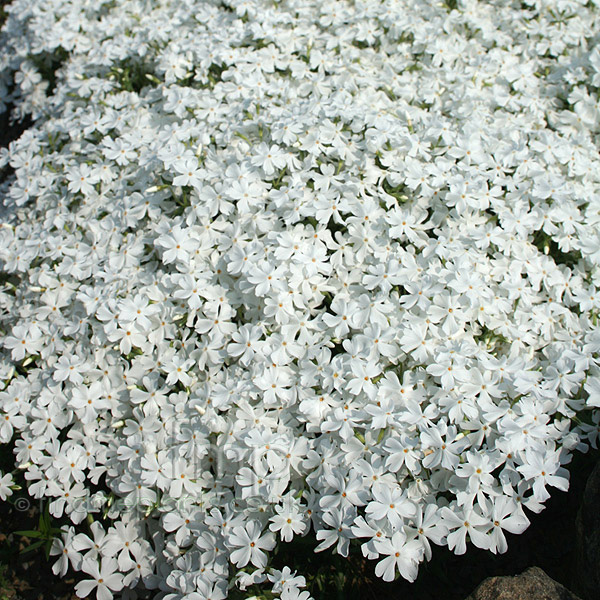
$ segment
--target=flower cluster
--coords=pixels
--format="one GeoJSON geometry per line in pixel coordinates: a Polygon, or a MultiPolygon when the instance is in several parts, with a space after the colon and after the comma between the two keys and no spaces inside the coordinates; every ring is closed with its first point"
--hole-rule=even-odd
{"type": "MultiPolygon", "coordinates": [[[[125,589],[131,598],[151,588],[164,600],[224,599],[232,586],[268,585],[281,600],[308,599],[304,577],[271,561],[274,546],[307,535],[343,556],[358,546],[384,580],[416,579],[419,563],[432,557],[432,542],[464,554],[468,542],[496,553],[507,550],[505,532],[521,533],[528,525],[527,511],[540,512],[551,487],[567,490],[570,452],[598,444],[600,408],[600,103],[600,20],[596,0],[441,1],[193,0],[14,0],[3,28],[0,55],[0,108],[10,106],[15,117],[31,114],[35,124],[1,153],[3,212],[0,231],[2,348],[0,356],[0,443],[11,443],[33,497],[49,499],[51,514],[72,521],[53,548],[57,575],[71,567],[88,574],[75,591],[107,600],[125,589]]],[[[6,474],[0,481],[2,498],[13,480],[6,474]]]]}

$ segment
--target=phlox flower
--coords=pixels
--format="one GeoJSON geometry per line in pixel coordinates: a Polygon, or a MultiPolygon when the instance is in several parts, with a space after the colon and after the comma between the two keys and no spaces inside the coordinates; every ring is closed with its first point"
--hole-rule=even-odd
{"type": "Polygon", "coordinates": [[[331,529],[321,529],[316,532],[316,539],[322,542],[315,548],[315,552],[320,552],[334,545],[335,543],[337,553],[344,557],[348,556],[350,540],[352,536],[351,525],[354,519],[354,515],[353,511],[344,511],[336,509],[324,513],[323,520],[324,524],[329,525],[331,529]]]}
{"type": "Polygon", "coordinates": [[[2,475],[0,471],[0,499],[5,500],[14,493],[11,487],[14,483],[13,478],[11,473],[7,473],[2,475]]]}
{"type": "Polygon", "coordinates": [[[178,381],[186,386],[190,384],[193,378],[187,372],[194,363],[193,359],[189,358],[187,359],[178,355],[174,355],[169,361],[164,364],[163,368],[167,376],[166,381],[168,385],[171,385],[178,381]]]}
{"type": "Polygon", "coordinates": [[[286,542],[292,541],[294,535],[301,535],[307,530],[307,524],[298,510],[294,507],[289,507],[285,505],[275,507],[275,514],[270,519],[271,523],[268,528],[274,532],[278,532],[282,540],[286,542]]]}
{"type": "Polygon", "coordinates": [[[529,521],[525,515],[521,507],[514,499],[504,496],[500,496],[494,500],[491,514],[491,518],[493,526],[490,536],[490,550],[494,553],[498,552],[503,553],[507,551],[508,547],[503,531],[505,530],[511,533],[516,534],[522,533],[529,525],[529,521]]]}
{"type": "Polygon", "coordinates": [[[589,396],[588,402],[589,406],[600,407],[600,377],[589,377],[586,382],[584,387],[589,396]]]}
{"type": "Polygon", "coordinates": [[[453,510],[445,506],[441,511],[445,526],[451,531],[447,536],[448,547],[458,555],[464,554],[466,551],[467,534],[470,541],[479,548],[486,549],[490,548],[490,537],[487,533],[492,525],[489,519],[480,514],[477,510],[473,508],[465,507],[461,510],[453,510]]]}
{"type": "Polygon", "coordinates": [[[543,453],[528,449],[525,452],[525,463],[516,468],[527,480],[533,480],[532,488],[535,498],[542,502],[551,496],[546,488],[546,484],[555,487],[563,491],[567,491],[569,486],[568,474],[561,466],[556,452],[550,453],[543,453]]]}
{"type": "Polygon", "coordinates": [[[80,552],[75,550],[72,543],[75,535],[73,526],[67,528],[63,528],[61,536],[58,536],[53,539],[50,551],[50,556],[58,556],[57,561],[53,564],[52,568],[53,574],[64,577],[68,570],[70,565],[76,570],[80,570],[83,558],[80,552]]]}
{"type": "Polygon", "coordinates": [[[66,176],[69,182],[68,187],[69,191],[76,193],[81,191],[85,195],[89,195],[93,193],[94,189],[94,185],[100,181],[100,177],[96,170],[84,163],[77,166],[71,167],[66,171],[66,176]]]}
{"type": "Polygon", "coordinates": [[[75,587],[76,594],[81,598],[87,597],[94,589],[98,600],[110,600],[114,597],[113,592],[119,592],[123,587],[123,576],[117,570],[117,561],[111,558],[104,558],[99,566],[96,561],[90,560],[84,560],[81,569],[93,578],[90,580],[88,579],[78,582],[75,587]]]}
{"type": "Polygon", "coordinates": [[[90,529],[92,534],[92,538],[83,533],[80,533],[75,536],[72,541],[72,546],[75,551],[82,553],[84,560],[92,561],[101,558],[105,553],[104,546],[106,541],[108,541],[107,534],[100,523],[96,521],[91,524],[90,529]]]}
{"type": "Polygon", "coordinates": [[[375,568],[375,573],[385,581],[389,582],[394,580],[397,571],[406,579],[412,583],[416,578],[418,570],[418,563],[421,561],[423,553],[423,545],[416,539],[408,540],[406,535],[402,529],[394,532],[391,538],[378,539],[375,543],[377,551],[387,557],[378,562],[375,568]]]}
{"type": "Polygon", "coordinates": [[[371,398],[375,397],[377,390],[375,384],[373,384],[372,379],[380,374],[380,369],[374,361],[365,364],[361,361],[355,361],[353,365],[353,378],[348,382],[347,387],[351,394],[357,395],[363,391],[371,398]]]}
{"type": "Polygon", "coordinates": [[[196,188],[200,188],[205,174],[204,170],[199,167],[197,158],[195,156],[194,158],[182,159],[174,164],[174,167],[178,174],[173,179],[173,185],[180,186],[190,186],[196,188]]]}
{"type": "Polygon", "coordinates": [[[367,515],[376,520],[387,519],[391,525],[395,530],[400,530],[404,523],[404,520],[415,516],[417,511],[415,505],[407,499],[406,494],[399,488],[393,488],[385,484],[375,484],[373,487],[373,501],[368,503],[366,509],[367,515]]]}
{"type": "Polygon", "coordinates": [[[42,333],[38,327],[23,325],[16,325],[12,331],[12,335],[5,336],[2,342],[5,348],[11,350],[11,355],[14,360],[22,360],[28,354],[34,354],[40,350],[42,345],[42,333]]]}
{"type": "Polygon", "coordinates": [[[233,549],[230,556],[232,562],[239,567],[243,567],[250,562],[256,567],[261,568],[265,566],[267,561],[267,556],[265,552],[271,550],[275,545],[275,540],[274,536],[271,532],[263,533],[263,529],[259,522],[255,520],[251,520],[244,526],[235,527],[229,535],[227,542],[233,549]]]}
{"type": "Polygon", "coordinates": [[[163,260],[166,264],[179,260],[184,262],[189,260],[192,252],[197,248],[198,244],[196,240],[190,236],[190,232],[188,228],[183,228],[176,226],[169,232],[164,234],[157,238],[156,245],[164,249],[163,260]]]}
{"type": "Polygon", "coordinates": [[[81,372],[86,370],[88,365],[80,356],[74,355],[68,356],[63,354],[56,363],[53,375],[53,379],[56,381],[63,381],[67,380],[76,385],[83,383],[83,377],[81,372]]]}

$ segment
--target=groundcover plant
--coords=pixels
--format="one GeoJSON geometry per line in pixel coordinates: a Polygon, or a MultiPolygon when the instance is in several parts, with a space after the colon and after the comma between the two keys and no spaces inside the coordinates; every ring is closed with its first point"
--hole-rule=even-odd
{"type": "Polygon", "coordinates": [[[470,543],[497,553],[507,550],[505,532],[522,533],[554,488],[567,490],[570,452],[596,446],[600,419],[600,162],[598,154],[600,64],[598,2],[578,0],[475,1],[165,0],[16,0],[7,10],[0,51],[0,108],[34,118],[34,125],[0,154],[3,207],[0,246],[2,265],[0,443],[13,445],[16,471],[0,475],[0,498],[10,501],[16,472],[24,474],[31,496],[47,500],[51,516],[70,519],[52,546],[57,576],[71,568],[86,574],[76,587],[78,596],[180,599],[225,598],[234,586],[287,600],[309,597],[302,572],[271,566],[275,545],[311,535],[320,550],[347,556],[354,545],[376,564],[376,574],[388,582],[400,576],[412,581],[439,544],[463,554],[470,543]]]}

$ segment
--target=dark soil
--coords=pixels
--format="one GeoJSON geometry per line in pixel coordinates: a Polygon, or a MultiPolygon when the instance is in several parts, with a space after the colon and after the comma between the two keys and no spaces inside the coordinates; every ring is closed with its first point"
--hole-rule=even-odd
{"type": "MultiPolygon", "coordinates": [[[[18,510],[13,503],[2,502],[0,506],[0,600],[75,600],[74,586],[77,579],[69,574],[62,580],[52,573],[51,566],[56,558],[52,557],[47,560],[43,550],[21,553],[35,540],[12,533],[16,531],[36,529],[38,522],[39,506],[33,503],[28,510],[18,510]]],[[[24,493],[19,500],[31,500],[24,493]]]]}
{"type": "Polygon", "coordinates": [[[17,139],[31,124],[31,120],[27,118],[19,122],[11,122],[9,116],[10,110],[0,114],[0,147],[8,147],[10,142],[17,139]]]}
{"type": "MultiPolygon", "coordinates": [[[[53,574],[52,565],[55,561],[54,557],[46,558],[45,551],[41,548],[31,551],[26,551],[27,547],[37,540],[15,533],[19,531],[30,531],[38,529],[40,512],[42,508],[41,501],[31,498],[24,488],[15,492],[5,501],[0,501],[0,600],[75,600],[74,585],[79,578],[70,573],[62,580],[53,574]]],[[[11,472],[14,468],[14,459],[11,446],[3,445],[0,449],[0,470],[4,473],[11,472]]],[[[16,483],[23,485],[17,473],[14,477],[16,483]]],[[[60,527],[60,522],[53,524],[60,527]]]]}

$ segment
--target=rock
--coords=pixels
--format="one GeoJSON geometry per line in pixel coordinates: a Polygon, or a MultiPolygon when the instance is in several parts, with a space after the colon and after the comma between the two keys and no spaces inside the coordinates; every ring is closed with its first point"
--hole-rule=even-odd
{"type": "Polygon", "coordinates": [[[596,600],[600,594],[600,488],[600,460],[588,478],[582,501],[577,515],[576,528],[577,549],[576,554],[576,578],[574,587],[584,600],[596,600]]]}
{"type": "Polygon", "coordinates": [[[577,596],[563,586],[552,579],[541,569],[537,567],[530,567],[519,576],[503,576],[491,577],[483,581],[477,588],[466,600],[581,600],[577,596]]]}

